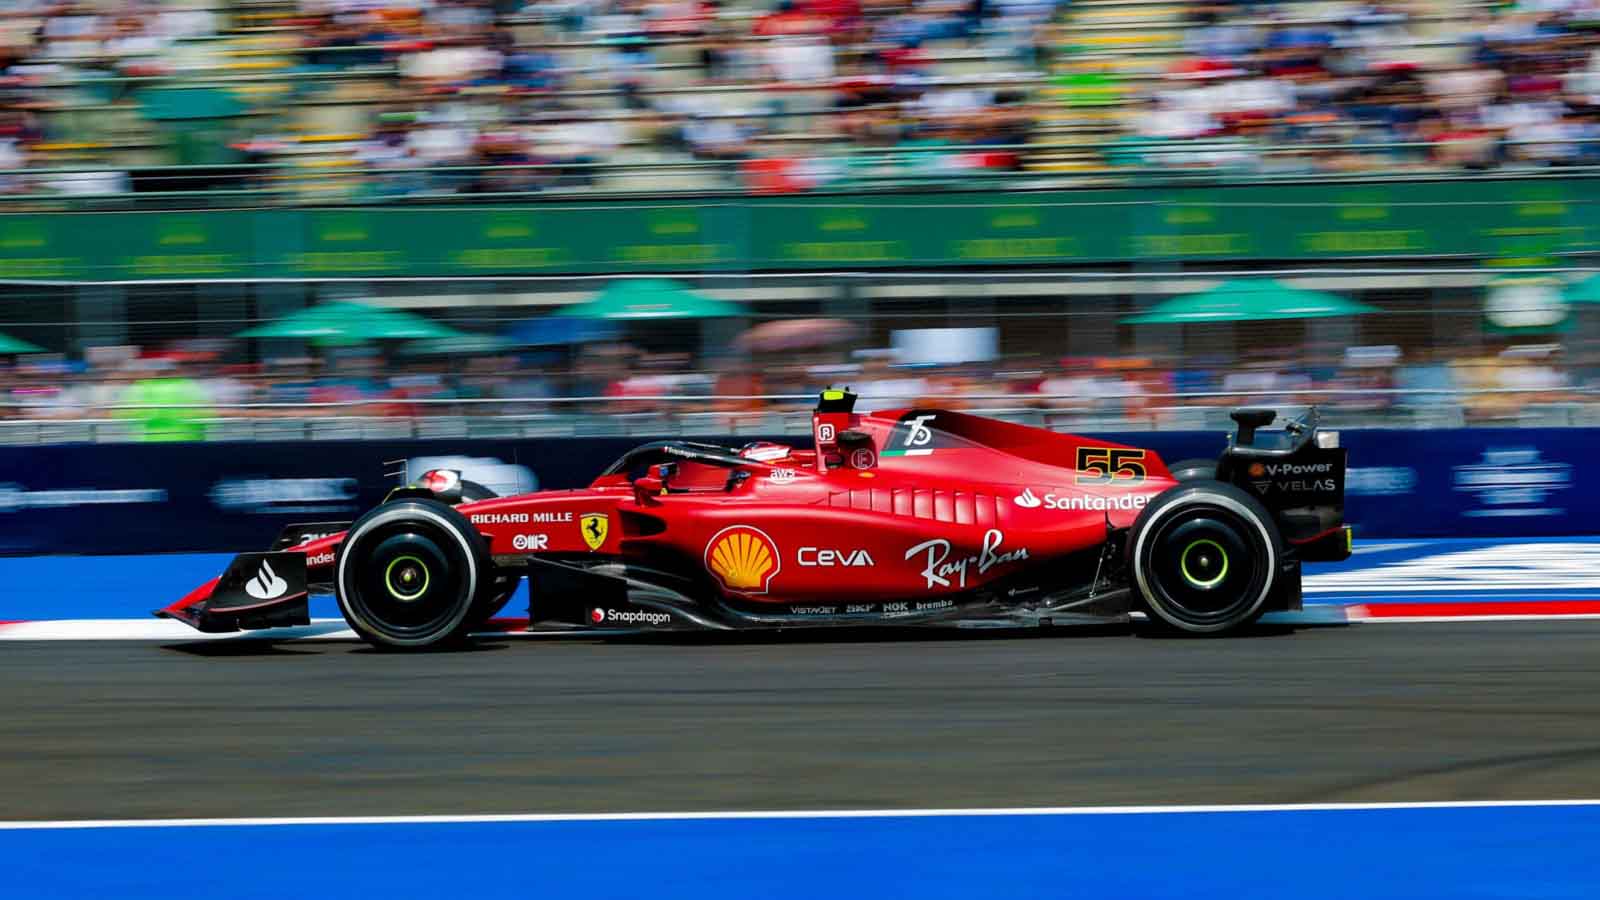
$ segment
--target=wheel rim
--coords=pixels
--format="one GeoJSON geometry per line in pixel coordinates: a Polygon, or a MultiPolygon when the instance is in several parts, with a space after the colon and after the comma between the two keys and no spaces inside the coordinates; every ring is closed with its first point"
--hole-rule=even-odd
{"type": "Polygon", "coordinates": [[[426,562],[413,555],[398,556],[388,564],[384,574],[385,586],[392,599],[405,603],[416,601],[426,594],[431,578],[431,574],[426,562]]]}
{"type": "Polygon", "coordinates": [[[347,580],[342,598],[361,621],[385,637],[402,641],[424,639],[453,626],[468,599],[463,596],[469,562],[452,536],[430,522],[400,520],[377,527],[363,536],[351,559],[352,577],[347,580]]]}
{"type": "Polygon", "coordinates": [[[1270,552],[1256,527],[1235,511],[1218,506],[1198,504],[1179,511],[1158,525],[1147,542],[1143,564],[1147,567],[1150,601],[1177,624],[1202,629],[1223,628],[1254,610],[1270,575],[1267,569],[1270,552]]]}
{"type": "Polygon", "coordinates": [[[1185,579],[1191,586],[1201,589],[1209,589],[1218,585],[1226,578],[1229,568],[1229,559],[1226,549],[1212,539],[1202,538],[1193,541],[1186,546],[1180,557],[1180,569],[1185,579]]]}

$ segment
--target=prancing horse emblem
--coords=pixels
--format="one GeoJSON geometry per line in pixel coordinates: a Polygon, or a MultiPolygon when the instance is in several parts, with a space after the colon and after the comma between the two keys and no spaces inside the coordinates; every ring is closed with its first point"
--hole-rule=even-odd
{"type": "Polygon", "coordinates": [[[580,528],[586,544],[592,550],[598,550],[604,543],[609,531],[609,516],[604,513],[587,513],[580,516],[580,528]]]}

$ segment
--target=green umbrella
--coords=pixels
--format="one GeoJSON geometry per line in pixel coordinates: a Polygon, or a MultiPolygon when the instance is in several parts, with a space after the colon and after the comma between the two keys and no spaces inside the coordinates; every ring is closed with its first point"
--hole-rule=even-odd
{"type": "Polygon", "coordinates": [[[1563,295],[1565,300],[1576,303],[1600,303],[1600,276],[1592,276],[1567,288],[1563,295]]]}
{"type": "Polygon", "coordinates": [[[411,313],[346,302],[331,302],[301,310],[269,324],[255,327],[239,333],[237,337],[260,338],[293,338],[309,340],[322,344],[347,344],[378,340],[442,339],[464,337],[465,333],[411,313]]]}
{"type": "Polygon", "coordinates": [[[1238,279],[1225,282],[1212,290],[1171,299],[1143,314],[1124,319],[1124,324],[1169,323],[1191,323],[1339,317],[1377,312],[1377,308],[1328,293],[1293,288],[1271,279],[1238,279]]]}
{"type": "Polygon", "coordinates": [[[0,354],[18,354],[42,352],[43,348],[4,334],[0,334],[0,354]]]}
{"type": "Polygon", "coordinates": [[[740,315],[743,311],[738,305],[709,298],[691,291],[678,282],[665,279],[631,279],[613,283],[592,300],[558,309],[553,315],[600,319],[710,318],[740,315]]]}

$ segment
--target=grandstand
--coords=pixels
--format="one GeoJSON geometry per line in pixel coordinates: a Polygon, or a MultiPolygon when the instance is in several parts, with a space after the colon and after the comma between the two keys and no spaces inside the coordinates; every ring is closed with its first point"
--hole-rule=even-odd
{"type": "Polygon", "coordinates": [[[11,194],[271,189],[279,200],[342,201],[440,193],[502,193],[568,188],[642,192],[744,189],[784,191],[858,185],[891,176],[921,181],[1014,173],[1059,180],[1126,178],[1130,170],[1221,170],[1251,175],[1588,162],[1596,127],[1589,106],[1595,36],[1587,3],[1524,6],[1431,0],[1382,5],[1306,0],[1271,3],[1198,3],[1109,0],[942,3],[648,3],[631,5],[313,2],[262,1],[209,7],[168,4],[20,5],[7,16],[6,133],[0,165],[40,174],[10,178],[11,194]],[[172,165],[213,166],[174,173],[172,165]]]}

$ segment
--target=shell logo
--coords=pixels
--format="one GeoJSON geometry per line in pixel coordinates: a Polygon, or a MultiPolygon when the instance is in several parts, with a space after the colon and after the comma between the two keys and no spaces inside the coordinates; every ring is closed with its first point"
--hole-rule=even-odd
{"type": "Polygon", "coordinates": [[[780,554],[774,541],[762,530],[746,525],[734,525],[717,532],[708,543],[705,553],[705,566],[728,591],[749,594],[766,594],[773,577],[781,570],[780,554]]]}

